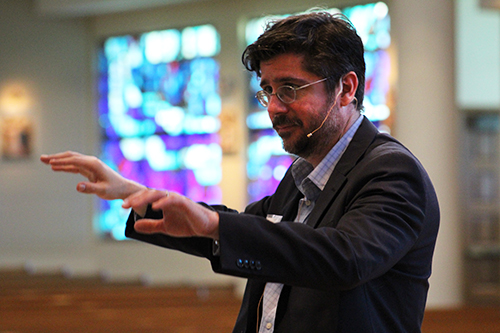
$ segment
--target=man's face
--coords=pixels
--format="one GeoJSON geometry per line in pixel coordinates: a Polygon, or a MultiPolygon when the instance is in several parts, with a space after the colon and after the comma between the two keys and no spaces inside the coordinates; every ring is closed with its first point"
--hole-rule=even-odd
{"type": "MultiPolygon", "coordinates": [[[[268,107],[268,112],[274,128],[283,141],[283,147],[288,152],[306,158],[316,154],[322,154],[327,148],[332,146],[330,138],[338,132],[335,119],[335,108],[330,115],[328,120],[321,129],[308,139],[307,135],[320,127],[331,106],[326,87],[326,82],[321,82],[296,91],[296,100],[289,104],[284,103],[275,95],[271,96],[268,107]]],[[[270,93],[275,93],[280,86],[287,85],[294,87],[299,87],[313,82],[323,78],[304,70],[304,57],[296,54],[282,54],[260,64],[261,74],[261,88],[270,93]]]]}

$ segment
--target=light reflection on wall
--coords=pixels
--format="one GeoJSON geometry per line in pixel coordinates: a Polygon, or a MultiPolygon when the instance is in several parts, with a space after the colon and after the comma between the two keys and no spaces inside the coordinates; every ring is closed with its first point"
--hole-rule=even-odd
{"type": "MultiPolygon", "coordinates": [[[[219,64],[214,58],[220,51],[219,35],[213,26],[206,25],[176,30],[153,31],[136,36],[129,35],[106,38],[99,51],[99,102],[98,106],[99,122],[102,129],[101,159],[124,176],[150,187],[167,189],[181,193],[196,201],[202,201],[210,203],[220,202],[222,196],[220,189],[222,151],[219,144],[219,137],[221,102],[218,90],[219,80],[219,64]]],[[[121,208],[121,201],[100,201],[95,222],[96,233],[118,239],[123,239],[124,227],[128,212],[121,208]]]]}
{"type": "MultiPolygon", "coordinates": [[[[349,18],[355,27],[365,46],[366,80],[364,106],[364,114],[382,131],[390,132],[391,116],[391,86],[390,82],[391,64],[391,58],[388,50],[391,44],[389,11],[387,5],[382,2],[350,7],[341,10],[333,8],[328,10],[333,13],[341,12],[349,18]]],[[[258,200],[265,196],[273,193],[285,172],[295,157],[288,155],[282,148],[281,140],[273,130],[266,110],[261,107],[254,96],[260,88],[258,79],[254,75],[250,78],[249,101],[249,112],[247,116],[247,123],[250,133],[247,161],[247,174],[249,181],[247,189],[249,202],[258,200]]],[[[277,16],[260,18],[249,21],[246,26],[246,39],[247,45],[255,41],[264,30],[265,24],[271,19],[280,18],[277,16]]]]}

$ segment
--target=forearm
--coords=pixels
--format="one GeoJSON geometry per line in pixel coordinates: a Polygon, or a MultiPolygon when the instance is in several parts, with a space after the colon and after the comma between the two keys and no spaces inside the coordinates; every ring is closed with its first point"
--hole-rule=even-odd
{"type": "MultiPolygon", "coordinates": [[[[152,206],[148,205],[144,215],[138,216],[137,212],[132,212],[128,218],[125,233],[126,237],[131,238],[149,243],[168,248],[175,249],[191,254],[204,257],[211,259],[213,258],[213,240],[218,238],[218,234],[214,235],[208,235],[204,237],[173,237],[161,233],[147,234],[138,232],[135,227],[136,221],[143,218],[147,219],[160,220],[164,218],[162,210],[154,210],[152,206]]],[[[201,203],[199,205],[218,216],[218,212],[221,211],[231,213],[236,213],[238,212],[221,205],[211,206],[201,203]]]]}

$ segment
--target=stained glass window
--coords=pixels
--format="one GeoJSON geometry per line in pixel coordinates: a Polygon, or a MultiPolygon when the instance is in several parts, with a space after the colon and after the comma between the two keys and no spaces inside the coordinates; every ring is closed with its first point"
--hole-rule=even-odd
{"type": "MultiPolygon", "coordinates": [[[[366,80],[364,107],[364,114],[383,131],[390,132],[391,111],[390,80],[391,59],[388,50],[391,44],[390,27],[390,18],[387,5],[382,2],[350,7],[342,9],[329,9],[332,13],[341,12],[349,18],[355,27],[365,46],[366,80]]],[[[279,182],[295,157],[288,154],[283,150],[281,140],[273,130],[266,109],[259,104],[254,96],[260,88],[258,79],[253,74],[250,79],[248,100],[249,111],[246,119],[250,137],[247,155],[247,174],[249,181],[247,189],[249,202],[255,201],[274,192],[279,182]]],[[[266,22],[278,16],[259,18],[249,21],[246,26],[246,45],[253,43],[264,30],[266,22]]]]}
{"type": "MultiPolygon", "coordinates": [[[[102,160],[125,177],[150,187],[168,189],[186,195],[194,200],[211,203],[220,202],[222,196],[220,189],[222,151],[219,142],[219,135],[221,104],[219,92],[219,63],[213,58],[219,53],[220,47],[219,35],[212,25],[205,25],[179,30],[174,29],[148,32],[138,35],[129,35],[109,37],[102,43],[99,53],[98,116],[102,134],[100,150],[102,160]]],[[[123,239],[124,225],[129,212],[121,209],[121,200],[113,201],[101,200],[95,220],[95,228],[98,234],[108,236],[114,239],[123,239]]]]}

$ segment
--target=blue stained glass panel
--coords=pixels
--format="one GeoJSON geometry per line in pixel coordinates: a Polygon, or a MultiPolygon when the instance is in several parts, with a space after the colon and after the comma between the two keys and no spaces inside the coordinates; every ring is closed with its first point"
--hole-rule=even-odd
{"type": "MultiPolygon", "coordinates": [[[[222,151],[219,144],[219,136],[221,103],[218,89],[219,83],[219,64],[214,58],[220,51],[219,35],[213,26],[205,25],[176,30],[153,31],[134,36],[130,35],[110,37],[103,42],[99,51],[97,88],[98,96],[98,120],[101,130],[101,159],[112,168],[124,176],[152,188],[166,189],[186,195],[195,201],[213,203],[220,202],[222,196],[220,189],[222,151]]],[[[95,220],[95,228],[98,234],[115,239],[123,239],[124,226],[129,212],[121,209],[121,201],[100,201],[95,220]]]]}

